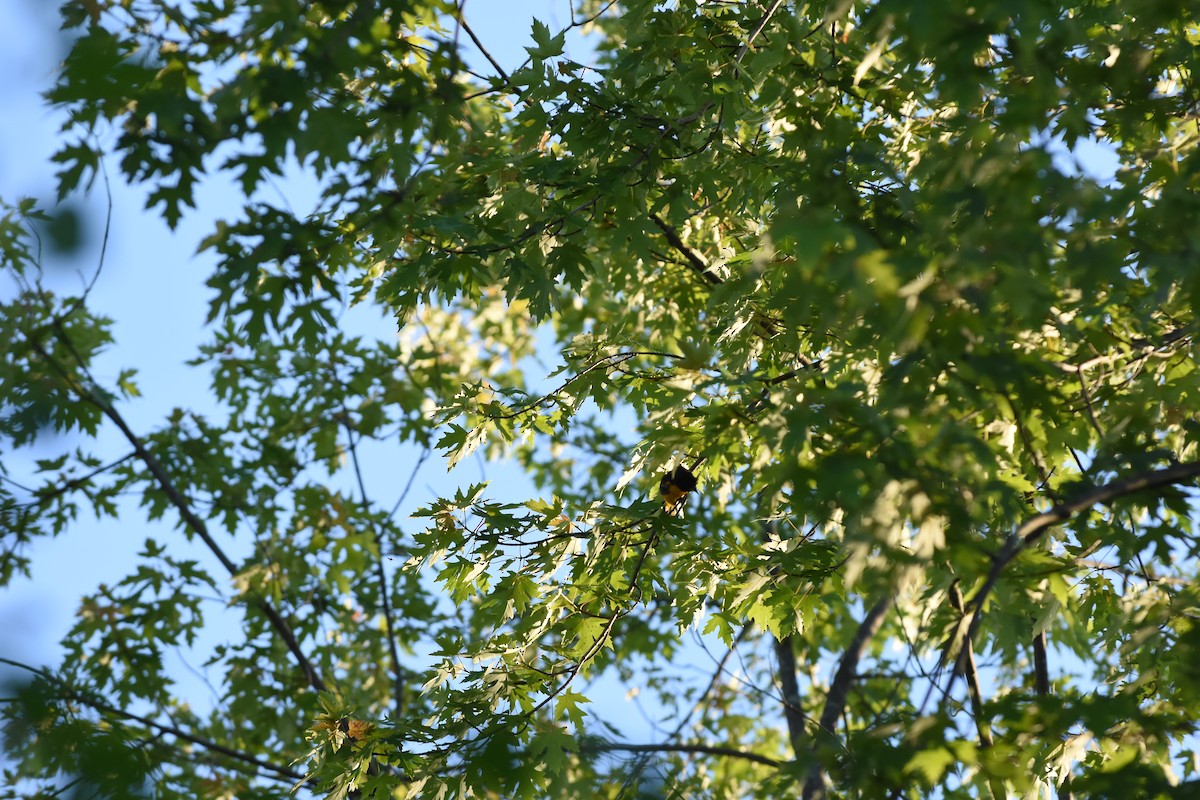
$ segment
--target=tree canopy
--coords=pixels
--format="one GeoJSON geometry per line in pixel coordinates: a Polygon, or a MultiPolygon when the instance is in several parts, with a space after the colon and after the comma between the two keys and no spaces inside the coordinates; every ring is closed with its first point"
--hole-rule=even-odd
{"type": "Polygon", "coordinates": [[[171,534],[149,536],[132,575],[83,596],[62,664],[39,668],[4,702],[12,797],[77,782],[110,797],[549,797],[1185,797],[1199,786],[1200,638],[1194,487],[1200,471],[1195,309],[1200,302],[1200,26],[1194,3],[1169,0],[999,3],[573,0],[566,30],[535,20],[525,63],[501,65],[462,0],[72,0],[62,11],[73,44],[46,99],[66,116],[57,161],[60,200],[87,188],[105,163],[147,192],[149,209],[173,225],[186,215],[212,216],[209,326],[193,364],[211,373],[211,396],[160,420],[131,418],[137,365],[111,379],[90,368],[97,353],[120,346],[83,293],[57,296],[45,286],[34,236],[48,217],[31,200],[9,199],[0,229],[8,292],[0,309],[0,470],[1,580],[29,571],[29,545],[94,515],[170,523],[171,534]],[[528,477],[533,497],[470,480],[415,510],[402,502],[420,464],[486,457],[528,477]],[[220,702],[197,709],[161,663],[171,646],[215,639],[208,665],[220,702]],[[656,719],[650,740],[626,740],[596,702],[624,690],[641,693],[656,719]],[[396,320],[397,336],[366,336],[344,322],[347,306],[371,307],[396,320]],[[300,175],[318,186],[312,207],[294,211],[263,188],[300,175]],[[20,455],[51,431],[72,432],[72,444],[22,473],[20,455]],[[239,207],[195,208],[200,185],[233,176],[239,207]],[[659,483],[689,476],[696,487],[665,509],[659,483]],[[587,63],[566,55],[566,34],[588,36],[587,63]],[[210,558],[181,558],[173,537],[204,545],[210,558]],[[385,493],[364,469],[389,467],[385,493]]]}

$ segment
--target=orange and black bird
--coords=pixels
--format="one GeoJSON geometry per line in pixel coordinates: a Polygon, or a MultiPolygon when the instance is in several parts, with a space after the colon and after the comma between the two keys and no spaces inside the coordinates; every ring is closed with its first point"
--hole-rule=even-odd
{"type": "Polygon", "coordinates": [[[697,489],[697,482],[693,473],[687,468],[681,465],[664,474],[660,481],[660,492],[663,498],[664,508],[671,514],[682,514],[684,503],[688,494],[697,489]]]}

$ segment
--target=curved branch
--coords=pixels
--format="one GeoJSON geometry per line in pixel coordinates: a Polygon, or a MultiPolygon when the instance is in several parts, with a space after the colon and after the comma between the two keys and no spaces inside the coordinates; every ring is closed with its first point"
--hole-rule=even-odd
{"type": "MultiPolygon", "coordinates": [[[[973,641],[981,619],[980,611],[1003,571],[1025,547],[1037,541],[1048,528],[1063,522],[1092,507],[1132,494],[1182,483],[1200,476],[1200,462],[1187,462],[1156,470],[1151,470],[1094,488],[1028,519],[1009,534],[1003,547],[994,557],[992,566],[985,580],[968,605],[968,613],[972,616],[966,640],[973,641]]],[[[951,672],[950,682],[954,680],[955,673],[951,672]]]]}

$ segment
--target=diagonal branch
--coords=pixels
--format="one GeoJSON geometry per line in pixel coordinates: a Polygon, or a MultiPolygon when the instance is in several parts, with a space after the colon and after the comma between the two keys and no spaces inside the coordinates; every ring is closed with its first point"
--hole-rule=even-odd
{"type": "Polygon", "coordinates": [[[589,742],[581,744],[581,750],[590,750],[596,752],[611,752],[615,751],[641,753],[675,752],[680,753],[692,753],[737,758],[776,768],[783,766],[784,762],[753,752],[730,747],[695,744],[630,744],[611,742],[589,742]]]}
{"type": "Polygon", "coordinates": [[[707,259],[684,243],[676,230],[656,213],[651,213],[650,219],[663,233],[669,244],[686,259],[690,268],[710,285],[715,286],[723,283],[722,279],[711,271],[707,259]]]}
{"type": "MultiPolygon", "coordinates": [[[[985,748],[990,747],[994,744],[989,724],[983,713],[983,702],[977,666],[971,640],[966,640],[959,654],[956,668],[964,674],[967,682],[972,710],[981,746],[985,748]]],[[[950,588],[950,601],[953,608],[960,614],[965,613],[963,596],[956,581],[950,588]]]]}
{"type": "MultiPolygon", "coordinates": [[[[1156,470],[1150,470],[1091,489],[1028,519],[1009,534],[1003,547],[994,557],[992,566],[985,580],[968,605],[968,613],[972,616],[967,635],[968,642],[973,640],[981,620],[981,609],[998,581],[1001,574],[1023,549],[1039,540],[1048,528],[1068,520],[1077,514],[1090,508],[1132,494],[1187,482],[1200,476],[1200,462],[1187,462],[1156,470]]],[[[951,672],[950,682],[953,682],[955,673],[951,672]]]]}
{"type": "Polygon", "coordinates": [[[137,723],[203,748],[207,750],[250,765],[284,779],[300,783],[308,780],[305,776],[291,769],[269,762],[247,753],[198,736],[173,725],[163,723],[110,705],[96,698],[80,692],[63,683],[61,679],[43,670],[0,656],[0,662],[29,672],[51,685],[57,684],[61,690],[62,699],[75,701],[110,716],[137,723]]]}
{"type": "MultiPolygon", "coordinates": [[[[893,595],[889,593],[872,607],[863,620],[843,655],[830,687],[819,722],[820,728],[829,733],[833,732],[838,719],[844,711],[850,689],[856,677],[858,665],[869,641],[879,629],[894,600],[893,595]]],[[[803,800],[819,800],[825,797],[823,768],[817,763],[810,772],[803,789],[803,800]]]]}
{"type": "MultiPolygon", "coordinates": [[[[46,363],[54,369],[80,399],[96,407],[114,424],[132,447],[135,455],[147,468],[170,503],[177,511],[188,528],[199,537],[232,576],[238,574],[236,566],[211,535],[202,519],[193,511],[189,502],[174,484],[163,465],[151,454],[114,406],[94,391],[83,385],[46,350],[40,342],[34,341],[33,346],[46,363]]],[[[323,691],[326,687],[315,667],[304,653],[289,624],[268,600],[260,600],[255,604],[267,619],[303,671],[307,683],[316,690],[323,691]]],[[[60,325],[56,325],[57,334],[66,346],[74,352],[72,344],[60,325]]],[[[91,380],[81,359],[76,355],[86,377],[91,380]]]]}
{"type": "Polygon", "coordinates": [[[782,4],[783,0],[773,0],[772,4],[764,13],[747,39],[741,46],[735,58],[735,63],[740,63],[744,58],[753,42],[764,29],[782,4]]]}
{"type": "MultiPolygon", "coordinates": [[[[527,714],[530,719],[538,711],[567,689],[578,676],[588,662],[598,654],[609,641],[618,621],[630,612],[619,608],[612,614],[597,639],[584,653],[569,671],[565,680],[551,691],[527,714]]],[[[631,595],[638,590],[638,581],[649,554],[657,541],[657,535],[650,535],[630,576],[631,595]]]]}
{"type": "Polygon", "coordinates": [[[472,41],[492,66],[499,74],[505,86],[511,83],[511,79],[509,75],[487,49],[467,22],[465,16],[461,11],[458,16],[457,22],[467,34],[472,41]]]}

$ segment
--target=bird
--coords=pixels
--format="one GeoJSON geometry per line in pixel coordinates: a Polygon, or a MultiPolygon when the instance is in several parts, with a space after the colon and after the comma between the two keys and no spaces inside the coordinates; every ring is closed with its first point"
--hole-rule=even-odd
{"type": "Polygon", "coordinates": [[[687,495],[697,489],[697,481],[694,474],[687,468],[681,465],[665,473],[660,480],[660,490],[663,500],[664,508],[668,513],[682,515],[683,508],[687,495]]]}

